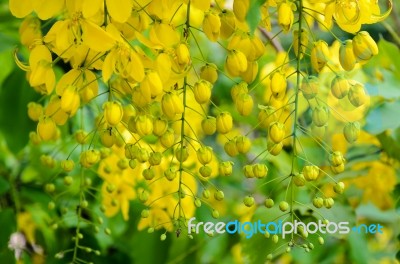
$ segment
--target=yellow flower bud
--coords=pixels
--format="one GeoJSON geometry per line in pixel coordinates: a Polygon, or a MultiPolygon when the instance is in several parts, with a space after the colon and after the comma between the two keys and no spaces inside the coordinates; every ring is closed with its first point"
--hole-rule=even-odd
{"type": "Polygon", "coordinates": [[[291,4],[286,2],[281,2],[278,7],[278,23],[286,34],[291,28],[294,20],[294,16],[293,11],[291,7],[291,4]]]}
{"type": "Polygon", "coordinates": [[[351,86],[348,94],[348,98],[352,105],[356,107],[362,106],[367,100],[368,96],[362,84],[358,83],[355,84],[351,86]]]}
{"type": "Polygon", "coordinates": [[[239,136],[234,140],[236,141],[236,145],[238,152],[244,154],[248,153],[251,147],[251,142],[249,138],[245,136],[239,136]]]}
{"type": "Polygon", "coordinates": [[[246,196],[243,200],[244,205],[248,207],[252,207],[255,203],[254,197],[250,196],[246,196]]]}
{"type": "Polygon", "coordinates": [[[217,81],[218,77],[217,67],[215,64],[211,63],[207,63],[207,64],[201,67],[200,72],[200,78],[205,80],[213,84],[217,81]]]}
{"type": "Polygon", "coordinates": [[[148,150],[144,148],[138,148],[137,154],[136,156],[137,160],[141,163],[144,163],[148,161],[150,157],[150,154],[148,150]]]}
{"type": "Polygon", "coordinates": [[[345,184],[342,182],[337,182],[333,188],[334,192],[338,194],[342,194],[344,192],[345,184]]]}
{"type": "Polygon", "coordinates": [[[253,173],[256,178],[264,178],[266,177],[268,172],[268,168],[265,164],[261,164],[257,163],[258,164],[253,164],[252,167],[253,173]]]}
{"type": "Polygon", "coordinates": [[[131,160],[136,158],[139,152],[139,147],[136,145],[132,144],[128,143],[130,144],[126,144],[124,148],[125,148],[125,156],[127,159],[131,159],[131,160]]]}
{"type": "Polygon", "coordinates": [[[357,33],[357,34],[353,39],[353,51],[356,58],[361,62],[365,62],[372,58],[372,56],[373,56],[377,55],[379,51],[376,43],[372,38],[367,31],[361,31],[357,33]]]}
{"type": "Polygon", "coordinates": [[[112,129],[111,128],[109,129],[103,130],[100,134],[100,140],[103,145],[104,146],[109,148],[113,146],[116,140],[116,137],[112,129]]]}
{"type": "Polygon", "coordinates": [[[306,51],[309,41],[308,31],[301,29],[299,33],[299,30],[294,30],[293,33],[293,49],[295,54],[297,58],[301,59],[306,51]],[[300,38],[299,40],[299,35],[300,33],[300,38]]]}
{"type": "Polygon", "coordinates": [[[297,174],[293,176],[293,181],[295,185],[299,187],[304,186],[306,181],[304,175],[301,173],[297,173],[297,174]]]}
{"type": "Polygon", "coordinates": [[[44,154],[40,156],[40,160],[42,164],[48,168],[52,169],[53,168],[55,167],[56,163],[55,164],[55,159],[48,155],[44,155],[44,154]]]}
{"type": "Polygon", "coordinates": [[[331,198],[327,198],[325,199],[324,200],[324,206],[328,209],[332,208],[332,207],[334,204],[334,200],[331,198]]]}
{"type": "Polygon", "coordinates": [[[279,71],[275,71],[270,77],[271,83],[271,89],[273,94],[279,94],[286,91],[287,85],[286,77],[284,73],[279,71]]]}
{"type": "Polygon", "coordinates": [[[311,181],[316,180],[319,175],[319,168],[317,166],[313,165],[306,165],[305,167],[304,165],[302,172],[304,176],[307,181],[311,181]]]}
{"type": "Polygon", "coordinates": [[[154,135],[159,137],[161,136],[167,131],[168,127],[168,121],[163,118],[159,117],[159,118],[153,120],[153,133],[154,135]]]}
{"type": "Polygon", "coordinates": [[[146,74],[144,78],[140,84],[140,88],[142,91],[146,91],[146,93],[150,93],[151,97],[152,98],[153,98],[161,94],[163,90],[163,85],[161,79],[157,71],[149,70],[146,74]]]}
{"type": "Polygon", "coordinates": [[[337,166],[343,164],[345,160],[342,153],[340,151],[336,151],[332,153],[329,156],[329,161],[332,166],[337,166]]]}
{"type": "Polygon", "coordinates": [[[218,39],[220,34],[221,22],[220,18],[217,14],[213,12],[208,12],[210,13],[206,13],[203,22],[203,30],[205,34],[210,41],[216,42],[218,39]]]}
{"type": "Polygon", "coordinates": [[[73,160],[67,159],[69,160],[65,160],[61,161],[60,165],[64,172],[71,172],[74,168],[75,165],[73,160]]]}
{"type": "Polygon", "coordinates": [[[232,87],[230,93],[231,93],[231,97],[233,102],[236,102],[236,99],[242,94],[247,94],[248,92],[248,84],[245,82],[240,82],[232,87]]]}
{"type": "Polygon", "coordinates": [[[304,98],[305,98],[308,100],[312,99],[313,98],[318,94],[319,88],[319,81],[317,77],[315,76],[308,76],[302,79],[301,90],[303,94],[304,98]]]}
{"type": "Polygon", "coordinates": [[[140,135],[141,137],[152,134],[153,132],[153,120],[151,116],[147,114],[141,114],[137,116],[136,115],[135,122],[136,133],[140,135]]]}
{"type": "Polygon", "coordinates": [[[271,123],[278,120],[278,118],[275,107],[270,106],[259,106],[260,110],[260,111],[258,115],[258,120],[260,127],[264,128],[268,128],[271,123]]]}
{"type": "Polygon", "coordinates": [[[236,77],[240,76],[240,74],[246,71],[248,66],[247,59],[245,55],[240,51],[236,50],[229,51],[229,52],[225,62],[225,67],[229,75],[236,77]]]}
{"type": "Polygon", "coordinates": [[[219,164],[219,174],[223,176],[228,176],[232,174],[233,169],[232,166],[233,168],[233,163],[230,161],[224,161],[219,164]]]}
{"type": "Polygon", "coordinates": [[[211,176],[212,172],[212,168],[209,166],[205,165],[199,168],[199,172],[203,178],[204,177],[207,178],[211,176]]]}
{"type": "Polygon", "coordinates": [[[182,114],[184,109],[182,100],[180,100],[179,96],[174,92],[168,92],[163,95],[161,102],[162,110],[165,115],[166,116],[171,119],[172,119],[177,115],[182,114]]]}
{"type": "Polygon", "coordinates": [[[148,105],[151,101],[151,95],[150,86],[147,84],[150,82],[145,82],[141,81],[143,82],[139,85],[132,88],[132,101],[134,105],[140,108],[143,108],[148,105]]]}
{"type": "Polygon", "coordinates": [[[314,42],[313,47],[311,51],[311,62],[313,69],[317,72],[319,72],[324,68],[328,61],[330,56],[330,52],[328,46],[326,42],[322,40],[317,40],[319,41],[314,42]]]}
{"type": "Polygon", "coordinates": [[[355,142],[358,138],[360,134],[360,124],[357,122],[349,122],[344,126],[343,133],[345,137],[346,140],[350,143],[351,143],[355,142]]]}
{"type": "Polygon", "coordinates": [[[68,86],[64,91],[62,94],[61,99],[61,108],[63,111],[71,116],[75,114],[78,109],[80,105],[80,97],[78,92],[74,86],[68,86]]]}
{"type": "Polygon", "coordinates": [[[232,157],[233,157],[239,154],[236,143],[235,139],[227,141],[224,145],[224,149],[227,154],[232,157]]]}
{"type": "Polygon", "coordinates": [[[317,106],[313,109],[312,114],[312,120],[315,125],[319,127],[325,126],[326,125],[328,121],[329,115],[328,109],[324,106],[317,106]]]}
{"type": "Polygon", "coordinates": [[[28,110],[28,115],[30,119],[34,121],[38,121],[41,116],[42,116],[44,111],[43,110],[43,106],[40,104],[33,102],[31,102],[27,104],[28,110]]]}
{"type": "Polygon", "coordinates": [[[172,146],[175,142],[175,134],[173,129],[169,128],[168,128],[166,132],[159,138],[161,144],[166,148],[168,148],[172,146]]]}
{"type": "Polygon", "coordinates": [[[231,114],[228,112],[221,112],[216,118],[216,128],[219,133],[224,134],[225,134],[231,131],[233,126],[233,120],[231,114]]]}
{"type": "Polygon", "coordinates": [[[146,180],[150,180],[154,179],[155,175],[155,172],[153,167],[148,167],[150,168],[147,168],[142,171],[142,175],[146,180]]]}
{"type": "Polygon", "coordinates": [[[242,72],[240,75],[244,81],[248,83],[252,83],[255,79],[257,77],[258,71],[258,62],[256,61],[248,61],[248,66],[246,70],[247,71],[242,72]]]}
{"type": "Polygon", "coordinates": [[[203,104],[208,103],[211,97],[211,93],[212,85],[211,83],[205,80],[198,80],[200,81],[196,82],[193,88],[193,91],[195,99],[199,104],[203,104]]]}
{"type": "Polygon", "coordinates": [[[211,116],[207,116],[206,118],[202,120],[201,124],[203,132],[207,135],[211,135],[215,133],[216,131],[216,118],[211,116]]]}
{"type": "Polygon", "coordinates": [[[201,164],[205,165],[211,162],[213,155],[213,150],[212,148],[208,146],[204,146],[204,147],[199,148],[196,153],[197,155],[198,160],[201,164]]]}
{"type": "Polygon", "coordinates": [[[93,150],[93,149],[91,150],[83,151],[80,156],[80,162],[83,167],[88,168],[89,168],[95,164],[100,161],[100,152],[97,150],[93,150]]]}
{"type": "Polygon", "coordinates": [[[103,103],[104,117],[108,125],[112,127],[113,126],[117,126],[115,125],[119,124],[122,119],[123,115],[123,109],[121,103],[117,101],[111,101],[103,103]]]}
{"type": "Polygon", "coordinates": [[[344,77],[342,75],[338,75],[332,80],[331,85],[331,91],[335,98],[340,99],[344,98],[348,93],[350,89],[350,84],[348,80],[344,77]]]}
{"type": "Polygon", "coordinates": [[[236,22],[234,13],[230,10],[228,10],[224,9],[219,15],[220,16],[221,24],[220,33],[220,37],[223,39],[227,39],[235,32],[236,26],[236,22]]]}
{"type": "Polygon", "coordinates": [[[47,116],[51,116],[51,117],[57,125],[61,126],[65,124],[65,121],[66,123],[68,119],[68,115],[61,109],[61,102],[60,98],[56,95],[53,95],[50,99],[50,101],[48,105],[46,107],[46,111],[45,109],[44,114],[47,116]]]}
{"type": "Polygon", "coordinates": [[[280,154],[283,148],[283,144],[282,142],[278,143],[273,142],[272,140],[268,139],[267,142],[267,148],[270,154],[274,156],[276,156],[280,154]]]}
{"type": "Polygon", "coordinates": [[[29,138],[31,142],[33,145],[37,145],[40,144],[41,140],[41,139],[37,133],[38,132],[31,131],[29,134],[29,138]]]}
{"type": "Polygon", "coordinates": [[[167,179],[167,180],[171,181],[175,179],[177,177],[178,173],[177,174],[178,170],[178,169],[174,167],[169,167],[165,172],[164,170],[164,175],[167,179]]]}
{"type": "Polygon", "coordinates": [[[81,130],[77,130],[74,135],[75,139],[79,144],[83,145],[87,143],[88,139],[88,135],[86,131],[79,129],[81,130]]]}
{"type": "Polygon", "coordinates": [[[246,16],[250,6],[250,0],[234,0],[233,3],[233,11],[236,17],[239,21],[245,21],[246,16]]]}
{"type": "Polygon", "coordinates": [[[320,208],[322,207],[324,203],[324,199],[320,197],[317,197],[313,199],[313,204],[316,208],[320,208]]]}
{"type": "Polygon", "coordinates": [[[149,159],[149,163],[151,166],[155,166],[161,164],[162,158],[163,157],[162,153],[158,152],[151,152],[150,155],[149,159]]]}
{"type": "Polygon", "coordinates": [[[20,26],[19,30],[20,40],[23,45],[27,47],[29,47],[33,44],[35,40],[40,39],[42,38],[41,25],[40,19],[36,17],[32,16],[29,16],[25,17],[20,26]]]}
{"type": "Polygon", "coordinates": [[[190,63],[191,59],[189,50],[187,45],[183,43],[179,43],[177,47],[175,48],[175,52],[177,57],[177,61],[180,67],[183,69],[190,63]]]}
{"type": "Polygon", "coordinates": [[[254,174],[252,165],[248,165],[250,164],[246,165],[243,168],[243,172],[245,177],[248,178],[253,178],[255,177],[254,174]]]}
{"type": "Polygon", "coordinates": [[[353,51],[353,41],[351,40],[346,40],[345,42],[340,45],[339,52],[339,61],[341,65],[344,70],[349,71],[353,70],[357,61],[353,51]]]}
{"type": "Polygon", "coordinates": [[[176,148],[175,152],[175,156],[176,158],[179,162],[183,162],[186,161],[189,156],[189,154],[187,146],[181,146],[177,148],[176,148]]]}
{"type": "Polygon", "coordinates": [[[248,116],[251,114],[253,107],[254,104],[253,99],[249,94],[243,93],[241,94],[240,94],[236,100],[235,104],[236,108],[240,115],[244,116],[248,116]]]}
{"type": "Polygon", "coordinates": [[[52,118],[44,115],[40,117],[39,120],[37,127],[37,133],[39,136],[41,140],[46,141],[53,139],[56,135],[57,131],[57,127],[55,123],[52,118]]]}
{"type": "Polygon", "coordinates": [[[270,124],[269,129],[269,138],[276,144],[281,143],[284,138],[286,132],[285,129],[285,125],[282,123],[278,122],[274,122],[270,124]]]}

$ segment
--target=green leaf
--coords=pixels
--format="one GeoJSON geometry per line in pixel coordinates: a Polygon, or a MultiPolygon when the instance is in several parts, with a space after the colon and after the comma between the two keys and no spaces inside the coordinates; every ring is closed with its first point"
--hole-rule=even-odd
{"type": "Polygon", "coordinates": [[[6,51],[0,53],[0,65],[2,66],[2,70],[0,72],[0,91],[2,88],[2,84],[5,79],[12,71],[14,67],[14,63],[11,51],[10,50],[6,50],[6,51]]]}
{"type": "Polygon", "coordinates": [[[367,204],[361,205],[356,209],[356,214],[358,218],[366,218],[371,221],[385,223],[398,223],[400,220],[400,216],[393,210],[382,211],[380,210],[375,206],[371,203],[367,204]]]}
{"type": "Polygon", "coordinates": [[[4,33],[0,33],[0,41],[1,45],[0,46],[0,52],[7,51],[8,51],[14,48],[18,43],[18,41],[16,39],[6,35],[4,33]]]}
{"type": "Polygon", "coordinates": [[[12,233],[16,231],[16,218],[14,212],[14,210],[10,208],[7,208],[2,211],[0,211],[0,224],[1,228],[0,237],[0,249],[4,249],[7,248],[7,245],[10,237],[12,233]]]}
{"type": "Polygon", "coordinates": [[[25,77],[25,73],[18,69],[13,71],[9,77],[4,81],[2,90],[0,92],[0,104],[3,108],[0,112],[0,129],[4,136],[10,150],[15,153],[22,149],[27,143],[29,138],[29,131],[35,130],[35,125],[27,116],[27,103],[34,100],[37,96],[33,89],[29,87],[25,77]]]}
{"type": "Polygon", "coordinates": [[[365,250],[369,247],[368,246],[366,239],[365,234],[359,234],[354,232],[350,232],[348,236],[348,240],[350,248],[350,253],[351,263],[360,264],[369,263],[369,260],[371,260],[371,256],[369,250],[365,250]]]}
{"type": "Polygon", "coordinates": [[[388,129],[397,129],[400,125],[400,120],[396,113],[400,113],[400,101],[393,102],[385,102],[380,105],[372,110],[368,115],[366,119],[366,124],[363,129],[370,133],[375,135],[379,134],[388,129]]]}
{"type": "Polygon", "coordinates": [[[369,95],[374,96],[378,96],[382,97],[386,99],[390,99],[399,98],[400,96],[400,87],[398,86],[399,80],[400,82],[400,77],[396,76],[393,72],[383,69],[380,69],[380,73],[381,72],[383,76],[383,80],[382,81],[378,81],[372,84],[373,83],[368,83],[364,86],[367,90],[369,95]]]}
{"type": "Polygon", "coordinates": [[[0,196],[7,192],[10,189],[10,185],[7,180],[1,177],[0,178],[0,196]]]}
{"type": "Polygon", "coordinates": [[[395,187],[393,192],[393,196],[396,200],[395,208],[398,209],[400,209],[400,183],[398,183],[395,187]]]}
{"type": "Polygon", "coordinates": [[[395,140],[392,136],[386,133],[382,133],[377,136],[377,137],[380,142],[382,147],[388,155],[390,157],[395,159],[400,160],[398,153],[400,153],[400,142],[395,140]]]}
{"type": "Polygon", "coordinates": [[[251,34],[253,32],[254,32],[258,25],[260,21],[261,16],[260,9],[262,5],[265,2],[262,0],[257,0],[255,1],[251,1],[250,7],[246,17],[246,20],[249,26],[251,34]]]}

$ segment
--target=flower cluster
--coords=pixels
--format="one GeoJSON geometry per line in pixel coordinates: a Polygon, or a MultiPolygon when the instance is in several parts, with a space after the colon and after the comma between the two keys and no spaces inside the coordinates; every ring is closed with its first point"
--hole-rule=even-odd
{"type": "MultiPolygon", "coordinates": [[[[43,96],[40,102],[28,103],[28,116],[37,123],[37,130],[29,135],[33,144],[51,141],[65,144],[65,138],[72,134],[75,142],[65,155],[43,155],[42,160],[45,165],[55,167],[55,159],[61,160],[59,168],[65,173],[64,184],[68,186],[77,180],[79,184],[78,224],[92,192],[93,171],[100,177],[102,209],[108,218],[121,211],[124,219],[128,221],[130,200],[138,200],[144,204],[139,227],[152,231],[162,228],[179,234],[197,208],[206,204],[215,219],[220,215],[214,204],[224,199],[224,193],[210,179],[234,174],[234,166],[240,165],[241,176],[260,182],[260,186],[275,184],[286,187],[286,196],[279,196],[279,209],[290,214],[293,222],[296,207],[307,206],[296,202],[296,190],[306,185],[314,195],[309,202],[316,208],[331,208],[335,202],[317,187],[317,182],[326,175],[334,184],[333,191],[342,195],[345,186],[330,175],[344,172],[346,159],[340,151],[332,149],[323,139],[332,115],[345,121],[342,132],[349,143],[356,141],[360,133],[359,113],[344,117],[332,106],[339,101],[362,113],[367,109],[369,98],[362,83],[352,79],[352,73],[378,53],[377,45],[367,31],[360,31],[362,25],[379,22],[389,14],[390,9],[382,15],[377,1],[266,0],[261,6],[261,18],[254,31],[250,28],[248,12],[252,7],[251,0],[234,0],[232,6],[220,0],[123,0],[119,1],[59,0],[27,1],[9,0],[12,15],[24,19],[20,26],[21,43],[27,48],[28,58],[23,58],[22,53],[15,52],[16,63],[25,71],[30,85],[43,96]],[[308,158],[301,141],[305,136],[316,141],[326,152],[330,169],[323,169],[308,158]],[[329,30],[336,24],[343,30],[354,34],[353,39],[338,39],[330,45],[313,33],[314,23],[324,30],[329,30]],[[271,156],[278,156],[285,151],[291,153],[291,163],[270,181],[271,156]],[[271,45],[281,35],[291,38],[292,44],[285,52],[271,45]],[[228,83],[232,107],[227,107],[220,96],[228,83]],[[205,54],[205,45],[218,51],[218,56],[205,54]],[[276,60],[268,64],[263,63],[268,54],[276,54],[276,60]],[[330,82],[330,90],[323,89],[322,81],[330,82]],[[272,21],[276,21],[277,28],[272,28],[272,21]]],[[[247,193],[242,202],[247,208],[262,203],[247,193]]],[[[273,208],[275,195],[272,191],[265,200],[265,207],[273,208]]],[[[49,182],[45,188],[52,194],[57,186],[49,182]]],[[[78,225],[74,258],[80,238],[78,225]]],[[[292,235],[290,248],[299,243],[292,235]]],[[[305,240],[308,235],[303,232],[300,236],[305,240]]]]}

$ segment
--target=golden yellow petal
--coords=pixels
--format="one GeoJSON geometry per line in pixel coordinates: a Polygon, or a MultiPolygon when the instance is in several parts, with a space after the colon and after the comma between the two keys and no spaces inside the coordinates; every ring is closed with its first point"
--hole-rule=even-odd
{"type": "Polygon", "coordinates": [[[85,44],[90,48],[96,51],[101,52],[107,51],[109,50],[115,45],[116,41],[110,34],[97,25],[90,21],[86,20],[85,19],[82,23],[82,39],[84,43],[85,44]]]}
{"type": "Polygon", "coordinates": [[[110,15],[112,19],[120,23],[123,23],[127,21],[131,14],[133,5],[133,1],[129,0],[106,0],[107,10],[110,15]]]}
{"type": "Polygon", "coordinates": [[[10,0],[9,3],[9,7],[12,14],[13,15],[19,18],[22,18],[30,14],[33,10],[32,1],[30,0],[10,0]]]}

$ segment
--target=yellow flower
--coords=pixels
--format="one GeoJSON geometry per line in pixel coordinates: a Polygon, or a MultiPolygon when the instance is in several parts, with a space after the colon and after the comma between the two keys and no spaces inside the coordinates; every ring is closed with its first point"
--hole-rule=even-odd
{"type": "Polygon", "coordinates": [[[143,64],[137,52],[124,41],[120,35],[119,31],[113,26],[109,25],[106,30],[109,32],[118,40],[117,45],[115,45],[107,55],[104,61],[102,69],[103,79],[106,83],[111,77],[113,73],[118,75],[125,79],[132,81],[140,82],[145,78],[144,68],[143,64]]]}
{"type": "Polygon", "coordinates": [[[36,17],[28,16],[23,21],[20,26],[19,31],[20,39],[21,43],[27,47],[28,47],[32,44],[37,40],[42,38],[41,25],[41,24],[40,20],[36,17]]]}
{"type": "Polygon", "coordinates": [[[246,56],[240,51],[236,50],[229,51],[229,52],[225,62],[225,67],[228,73],[229,74],[234,77],[239,76],[239,75],[247,70],[248,65],[246,56]]]}
{"type": "Polygon", "coordinates": [[[344,70],[349,71],[350,71],[354,68],[357,61],[353,51],[353,44],[352,40],[347,40],[343,43],[342,43],[339,49],[339,60],[340,64],[344,70]]]}
{"type": "Polygon", "coordinates": [[[98,171],[100,176],[104,181],[101,191],[102,195],[102,203],[105,208],[105,215],[108,217],[112,217],[120,211],[122,213],[124,220],[129,220],[129,202],[137,197],[133,186],[140,174],[139,173],[140,166],[133,170],[129,168],[122,170],[116,165],[119,157],[115,152],[100,163],[98,171]],[[137,175],[136,177],[132,177],[132,175],[137,175]],[[104,169],[108,166],[108,170],[104,169]]]}
{"type": "Polygon", "coordinates": [[[112,19],[120,23],[122,23],[126,22],[131,15],[133,4],[133,2],[129,0],[122,0],[118,1],[110,0],[106,0],[107,11],[109,15],[110,15],[112,19]]]}
{"type": "Polygon", "coordinates": [[[51,94],[54,88],[55,84],[55,76],[54,72],[52,68],[52,57],[50,52],[48,48],[44,45],[37,45],[32,49],[29,59],[29,63],[31,71],[29,75],[29,84],[40,92],[44,94],[51,94]]]}
{"type": "Polygon", "coordinates": [[[103,104],[104,116],[105,120],[109,126],[116,126],[122,120],[123,114],[123,109],[121,103],[118,101],[108,101],[110,102],[106,102],[103,104]]]}
{"type": "Polygon", "coordinates": [[[286,2],[282,2],[278,7],[278,23],[282,28],[285,33],[287,33],[291,29],[294,19],[294,15],[291,6],[291,4],[286,2]]]}
{"type": "Polygon", "coordinates": [[[53,139],[56,135],[57,127],[53,119],[50,117],[44,115],[40,117],[37,127],[37,133],[42,140],[47,141],[53,139]]]}
{"type": "Polygon", "coordinates": [[[345,31],[352,33],[358,32],[363,24],[370,24],[379,22],[383,20],[390,14],[392,7],[392,0],[389,1],[389,8],[385,13],[381,14],[381,13],[378,1],[368,0],[337,0],[327,3],[324,14],[325,14],[325,21],[329,28],[332,23],[332,16],[340,28],[345,31]]]}
{"type": "Polygon", "coordinates": [[[220,36],[220,32],[221,22],[220,18],[217,14],[213,12],[210,12],[205,15],[203,22],[203,30],[209,40],[216,42],[220,36]]]}
{"type": "Polygon", "coordinates": [[[316,72],[319,72],[324,68],[328,61],[330,56],[330,52],[328,46],[326,42],[322,40],[318,40],[317,42],[314,42],[313,47],[311,51],[311,62],[312,66],[316,72]]]}
{"type": "Polygon", "coordinates": [[[34,11],[38,16],[42,20],[46,20],[56,15],[63,9],[64,5],[64,0],[44,0],[40,1],[20,0],[9,0],[9,6],[10,10],[13,15],[19,18],[25,17],[34,11]]]}
{"type": "Polygon", "coordinates": [[[239,21],[244,21],[245,19],[250,6],[250,1],[248,0],[234,0],[233,5],[233,11],[236,17],[239,21]]]}

